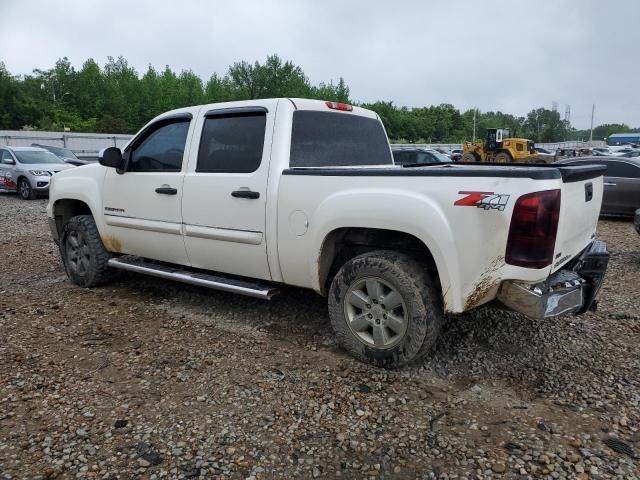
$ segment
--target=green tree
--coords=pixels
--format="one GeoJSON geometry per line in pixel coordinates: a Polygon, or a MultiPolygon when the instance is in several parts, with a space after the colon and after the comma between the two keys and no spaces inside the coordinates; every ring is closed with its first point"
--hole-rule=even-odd
{"type": "Polygon", "coordinates": [[[559,142],[567,139],[570,131],[570,125],[565,121],[560,118],[559,112],[550,110],[543,108],[539,108],[529,112],[523,124],[523,133],[525,137],[537,142],[545,143],[548,142],[559,142]]]}

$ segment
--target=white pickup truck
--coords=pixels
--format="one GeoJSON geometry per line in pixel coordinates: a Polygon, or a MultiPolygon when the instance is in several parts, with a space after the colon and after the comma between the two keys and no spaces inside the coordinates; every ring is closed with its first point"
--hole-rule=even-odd
{"type": "Polygon", "coordinates": [[[122,151],[111,147],[101,152],[99,164],[80,167],[53,175],[47,212],[52,233],[59,247],[69,279],[83,288],[106,282],[116,268],[267,299],[278,293],[279,283],[308,288],[328,297],[330,319],[341,345],[358,359],[385,367],[399,367],[425,354],[435,343],[445,313],[461,313],[496,299],[509,308],[539,319],[566,313],[580,314],[592,306],[609,261],[605,243],[594,239],[603,192],[603,166],[444,164],[429,166],[395,166],[384,127],[376,113],[347,104],[299,99],[267,99],[189,107],[162,114],[147,124],[122,151]]]}

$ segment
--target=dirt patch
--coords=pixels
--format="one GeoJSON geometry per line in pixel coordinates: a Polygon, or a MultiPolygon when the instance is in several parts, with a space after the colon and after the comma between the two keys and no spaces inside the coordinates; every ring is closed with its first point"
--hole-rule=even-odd
{"type": "Polygon", "coordinates": [[[0,272],[0,471],[5,478],[411,478],[572,478],[586,472],[590,478],[640,478],[637,458],[610,449],[603,441],[613,437],[639,453],[640,401],[639,311],[640,241],[629,222],[600,221],[600,236],[609,242],[612,263],[600,295],[599,311],[540,323],[512,313],[481,307],[465,315],[449,317],[435,351],[420,363],[392,372],[359,364],[335,347],[324,299],[312,292],[286,287],[282,295],[269,302],[133,275],[99,289],[82,289],[68,283],[47,228],[43,201],[25,202],[4,193],[0,197],[0,252],[3,268],[0,272]]]}

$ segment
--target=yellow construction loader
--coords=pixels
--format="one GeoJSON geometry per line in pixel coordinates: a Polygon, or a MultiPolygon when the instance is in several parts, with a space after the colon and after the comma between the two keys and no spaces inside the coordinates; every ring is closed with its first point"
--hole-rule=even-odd
{"type": "Polygon", "coordinates": [[[473,143],[468,142],[463,145],[463,155],[461,159],[462,162],[487,162],[510,163],[516,162],[521,163],[536,163],[539,161],[534,146],[534,142],[528,139],[516,138],[510,138],[510,129],[502,129],[492,128],[487,130],[486,140],[473,143]]]}

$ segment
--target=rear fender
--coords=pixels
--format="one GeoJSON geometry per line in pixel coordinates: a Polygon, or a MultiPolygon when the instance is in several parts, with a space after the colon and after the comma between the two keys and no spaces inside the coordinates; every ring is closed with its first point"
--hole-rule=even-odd
{"type": "Polygon", "coordinates": [[[342,228],[369,228],[398,231],[414,236],[424,243],[433,256],[442,288],[445,311],[460,311],[463,303],[459,293],[459,275],[458,260],[453,244],[452,231],[446,217],[438,205],[429,199],[418,194],[393,190],[382,191],[377,190],[339,191],[327,198],[318,206],[311,224],[318,226],[319,230],[314,246],[315,255],[310,260],[308,268],[312,276],[312,288],[318,292],[322,290],[320,270],[319,266],[325,240],[332,231],[342,228]],[[421,219],[417,221],[406,213],[413,212],[421,219]]]}

